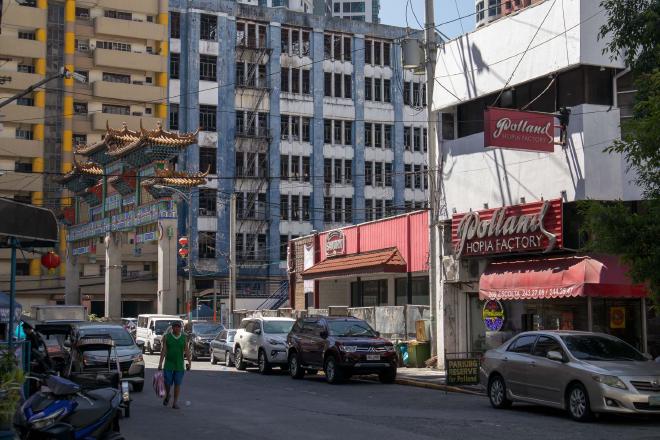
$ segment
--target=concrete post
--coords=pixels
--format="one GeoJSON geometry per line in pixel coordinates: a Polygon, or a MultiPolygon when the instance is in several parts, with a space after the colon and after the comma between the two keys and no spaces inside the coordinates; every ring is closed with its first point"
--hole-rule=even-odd
{"type": "Polygon", "coordinates": [[[121,234],[112,232],[107,234],[104,241],[106,249],[105,252],[105,317],[111,319],[116,319],[121,318],[121,303],[122,281],[122,266],[121,243],[121,234]]]}
{"type": "Polygon", "coordinates": [[[177,220],[173,219],[169,220],[160,220],[159,224],[158,257],[157,303],[157,313],[162,314],[176,314],[177,310],[177,220]]]}
{"type": "Polygon", "coordinates": [[[65,292],[65,304],[70,305],[81,305],[80,288],[80,270],[77,256],[73,256],[73,247],[70,242],[67,247],[65,265],[66,263],[65,292]]]}

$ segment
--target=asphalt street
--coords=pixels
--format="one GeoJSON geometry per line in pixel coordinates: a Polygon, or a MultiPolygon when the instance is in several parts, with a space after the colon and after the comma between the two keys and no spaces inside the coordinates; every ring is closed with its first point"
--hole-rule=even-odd
{"type": "Polygon", "coordinates": [[[122,433],[130,440],[155,439],[301,439],[415,439],[554,439],[660,439],[660,420],[606,416],[591,424],[574,423],[563,412],[519,403],[509,410],[493,410],[485,397],[452,393],[400,385],[389,385],[358,379],[345,384],[333,386],[326,383],[322,375],[297,381],[278,371],[268,376],[261,376],[254,369],[243,373],[221,365],[213,366],[207,361],[194,362],[192,371],[185,375],[179,410],[164,407],[153,391],[151,382],[158,360],[157,356],[146,355],[147,374],[144,392],[133,394],[131,417],[121,421],[122,433]]]}

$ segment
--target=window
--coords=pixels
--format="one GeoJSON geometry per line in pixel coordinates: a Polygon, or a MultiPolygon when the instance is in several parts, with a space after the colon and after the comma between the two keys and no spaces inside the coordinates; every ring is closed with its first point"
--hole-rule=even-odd
{"type": "Polygon", "coordinates": [[[324,197],[324,222],[331,222],[332,220],[332,199],[329,197],[324,197]]]}
{"type": "Polygon", "coordinates": [[[413,179],[412,172],[412,165],[410,164],[406,164],[404,165],[405,183],[405,188],[409,188],[412,189],[412,177],[413,179]]]}
{"type": "Polygon", "coordinates": [[[339,184],[342,183],[342,163],[341,159],[334,159],[334,182],[339,184]]]}
{"type": "Polygon", "coordinates": [[[334,221],[338,223],[342,222],[342,198],[338,197],[334,197],[334,221]]]}
{"type": "Polygon", "coordinates": [[[256,153],[252,153],[248,152],[246,155],[246,164],[244,174],[245,177],[254,177],[255,175],[256,157],[256,153]]]}
{"type": "Polygon", "coordinates": [[[325,158],[324,161],[324,182],[327,183],[332,183],[332,159],[325,158]]]}
{"type": "Polygon", "coordinates": [[[373,41],[371,40],[365,40],[365,64],[373,64],[373,54],[372,56],[373,48],[373,41]]]}
{"type": "Polygon", "coordinates": [[[352,181],[352,160],[350,160],[346,159],[345,161],[344,159],[344,180],[346,184],[350,184],[352,181]]]}
{"type": "Polygon", "coordinates": [[[352,199],[347,197],[344,201],[344,221],[347,223],[351,223],[353,222],[352,213],[352,199]]]}
{"type": "Polygon", "coordinates": [[[324,143],[329,144],[333,143],[332,142],[332,120],[326,119],[324,119],[324,143]]]}
{"type": "Polygon", "coordinates": [[[214,41],[216,40],[217,26],[217,16],[208,14],[201,14],[200,25],[200,40],[214,41]]]}
{"type": "Polygon", "coordinates": [[[310,72],[312,71],[303,68],[302,73],[302,88],[301,90],[302,94],[310,94],[311,92],[311,85],[310,72]]]}
{"type": "Polygon", "coordinates": [[[352,76],[350,75],[344,75],[344,98],[351,99],[352,97],[352,76]]]}
{"type": "Polygon", "coordinates": [[[366,123],[364,124],[365,130],[365,136],[364,134],[365,142],[365,147],[373,147],[373,143],[372,124],[370,123],[366,123]]]}
{"type": "Polygon", "coordinates": [[[173,38],[180,38],[180,13],[178,12],[170,12],[170,37],[173,38]]]}
{"type": "Polygon", "coordinates": [[[111,114],[125,115],[129,115],[130,113],[130,107],[128,106],[114,105],[106,104],[102,104],[102,113],[111,114]]]}
{"type": "Polygon", "coordinates": [[[383,201],[381,200],[376,200],[375,202],[374,215],[376,219],[384,218],[383,217],[383,201]]]}
{"type": "Polygon", "coordinates": [[[383,178],[383,170],[382,163],[380,162],[376,162],[374,163],[375,167],[375,182],[376,186],[382,186],[384,181],[383,178]]]}
{"type": "Polygon", "coordinates": [[[18,33],[18,37],[19,39],[30,40],[36,40],[36,33],[33,31],[20,31],[19,29],[18,33]]]}
{"type": "Polygon", "coordinates": [[[217,193],[215,189],[207,188],[199,188],[199,216],[205,216],[216,217],[217,193]]]}
{"type": "Polygon", "coordinates": [[[289,73],[290,69],[285,67],[282,67],[280,71],[281,81],[281,92],[290,92],[289,73]]]}
{"type": "Polygon", "coordinates": [[[373,82],[372,78],[366,76],[365,81],[365,100],[369,101],[373,100],[372,87],[373,89],[373,82]]]}
{"type": "Polygon", "coordinates": [[[352,57],[351,41],[351,37],[344,37],[343,40],[344,45],[343,50],[344,61],[351,61],[352,57]]]}
{"type": "Polygon", "coordinates": [[[342,142],[342,122],[334,119],[333,124],[333,143],[337,145],[341,144],[342,142]]]}
{"type": "Polygon", "coordinates": [[[33,171],[32,166],[32,162],[22,162],[18,161],[14,163],[14,170],[15,172],[24,173],[30,173],[33,171]]]}
{"type": "Polygon", "coordinates": [[[390,187],[392,186],[392,163],[385,163],[385,169],[384,174],[385,172],[384,180],[385,182],[385,186],[390,187]]]}
{"type": "Polygon", "coordinates": [[[210,174],[216,174],[216,149],[214,148],[200,147],[199,152],[199,170],[205,173],[208,168],[210,174]]]}
{"type": "Polygon", "coordinates": [[[563,351],[561,347],[560,343],[553,338],[546,336],[539,336],[538,340],[535,345],[533,350],[532,355],[537,356],[543,357],[543,358],[547,357],[547,353],[550,351],[555,351],[563,354],[563,351]]]}
{"type": "Polygon", "coordinates": [[[299,196],[295,195],[294,194],[291,198],[291,220],[295,221],[299,221],[300,219],[300,200],[299,196]]]}
{"type": "Polygon", "coordinates": [[[75,14],[76,18],[87,19],[91,18],[90,17],[90,12],[89,8],[76,7],[75,10],[75,14]]]}
{"type": "Polygon", "coordinates": [[[16,103],[17,105],[26,106],[34,106],[34,98],[28,97],[22,97],[16,99],[16,103]]]}
{"type": "Polygon", "coordinates": [[[300,117],[296,116],[291,116],[290,120],[292,139],[295,141],[300,141],[300,117]]]}
{"type": "Polygon", "coordinates": [[[332,91],[332,73],[326,72],[324,72],[324,96],[328,97],[332,97],[333,96],[332,91]]]}
{"type": "Polygon", "coordinates": [[[412,105],[416,107],[420,107],[421,106],[420,85],[419,83],[413,81],[412,86],[413,100],[412,105]]]}
{"type": "Polygon", "coordinates": [[[413,166],[414,176],[414,188],[417,189],[421,189],[422,187],[421,174],[421,165],[415,165],[413,166]]]}
{"type": "Polygon", "coordinates": [[[408,81],[404,81],[403,88],[403,101],[405,105],[410,105],[411,103],[411,96],[410,98],[411,90],[411,83],[408,81]]]}
{"type": "Polygon", "coordinates": [[[508,351],[519,353],[531,353],[531,350],[536,340],[537,336],[535,335],[525,335],[518,338],[512,343],[509,346],[507,350],[508,351]]]}
{"type": "Polygon", "coordinates": [[[369,161],[365,161],[365,185],[368,186],[372,186],[373,184],[373,163],[369,161]]]}
{"type": "Polygon", "coordinates": [[[374,64],[376,65],[380,65],[381,63],[381,42],[375,41],[374,42],[374,64]]]}
{"type": "Polygon", "coordinates": [[[383,82],[383,102],[391,102],[391,83],[389,79],[384,79],[383,82]]]}
{"type": "Polygon", "coordinates": [[[284,54],[288,54],[289,52],[289,29],[285,28],[282,28],[281,33],[281,53],[284,54]]]}
{"type": "Polygon", "coordinates": [[[328,59],[332,58],[332,36],[328,34],[324,34],[324,59],[328,59]]]}
{"type": "Polygon", "coordinates": [[[350,121],[345,121],[343,122],[344,128],[344,145],[352,145],[352,122],[350,121]]]}
{"type": "Polygon", "coordinates": [[[342,52],[341,54],[342,46],[342,37],[338,35],[334,35],[333,38],[333,58],[336,60],[342,60],[342,52]]]}
{"type": "Polygon", "coordinates": [[[305,182],[309,182],[311,174],[310,170],[310,158],[307,156],[303,156],[302,159],[302,171],[303,181],[305,182]]]}
{"type": "Polygon", "coordinates": [[[333,6],[335,14],[341,12],[341,2],[337,1],[336,1],[333,6]]]}
{"type": "Polygon", "coordinates": [[[333,96],[336,97],[342,97],[342,93],[341,89],[342,85],[342,74],[338,73],[334,73],[334,91],[333,96]]]}
{"type": "Polygon", "coordinates": [[[374,101],[378,102],[382,101],[382,80],[379,78],[375,78],[374,81],[374,101]]]}
{"type": "MultiPolygon", "coordinates": [[[[33,135],[32,131],[28,129],[24,129],[16,128],[15,133],[15,138],[18,139],[27,140],[31,140],[33,139],[33,135]]],[[[74,145],[78,145],[79,144],[74,141],[76,141],[75,134],[73,135],[74,145]]],[[[82,142],[83,144],[86,142],[82,142]]],[[[86,140],[86,135],[85,138],[86,140]]]]}
{"type": "Polygon", "coordinates": [[[392,148],[393,125],[384,125],[384,147],[387,148],[392,148]]]}
{"type": "Polygon", "coordinates": [[[311,118],[307,117],[303,117],[302,120],[302,141],[305,142],[310,142],[311,140],[311,118]]]}
{"type": "Polygon", "coordinates": [[[295,30],[291,30],[291,52],[293,55],[300,56],[300,32],[301,31],[293,29],[295,30]]]}
{"type": "Polygon", "coordinates": [[[280,215],[282,220],[289,220],[289,196],[287,195],[281,195],[280,198],[280,215]]]}
{"type": "Polygon", "coordinates": [[[288,247],[288,236],[286,235],[280,235],[280,251],[279,253],[280,257],[280,261],[286,261],[287,259],[288,247]]]}
{"type": "Polygon", "coordinates": [[[290,118],[289,115],[281,115],[281,139],[284,140],[288,140],[290,135],[290,126],[289,122],[290,118]]]}
{"type": "Polygon", "coordinates": [[[131,50],[131,44],[118,42],[106,41],[97,41],[96,46],[97,49],[101,49],[121,51],[130,52],[131,50]]]}
{"type": "Polygon", "coordinates": [[[424,152],[427,152],[428,148],[428,132],[427,128],[422,128],[422,148],[424,152]]]}
{"type": "Polygon", "coordinates": [[[216,236],[216,232],[201,232],[201,230],[198,234],[198,242],[199,244],[198,249],[199,253],[198,255],[200,259],[211,259],[215,258],[216,236]]]}
{"type": "Polygon", "coordinates": [[[377,148],[382,148],[382,125],[380,124],[374,124],[374,146],[377,148]]]}
{"type": "Polygon", "coordinates": [[[306,31],[302,31],[302,56],[309,56],[310,54],[310,32],[306,31]]]}
{"type": "Polygon", "coordinates": [[[27,73],[35,73],[35,68],[33,65],[19,64],[18,63],[17,70],[18,72],[27,73]]]}
{"type": "Polygon", "coordinates": [[[130,75],[103,72],[102,75],[102,80],[108,82],[131,84],[131,79],[130,75]]]}
{"type": "Polygon", "coordinates": [[[308,196],[303,196],[302,199],[302,220],[305,221],[309,221],[310,219],[310,197],[308,196]]]}
{"type": "Polygon", "coordinates": [[[177,105],[172,103],[169,107],[169,128],[172,130],[178,130],[179,107],[178,103],[177,105]]]}
{"type": "Polygon", "coordinates": [[[217,57],[210,55],[201,55],[200,53],[199,60],[200,76],[200,80],[217,81],[216,71],[217,63],[217,57]]]}
{"type": "Polygon", "coordinates": [[[180,77],[179,69],[180,59],[180,54],[176,53],[170,53],[170,78],[173,79],[179,79],[180,77]]]}
{"type": "Polygon", "coordinates": [[[280,176],[281,180],[288,180],[289,178],[289,156],[287,155],[281,155],[280,158],[280,176]]]}
{"type": "Polygon", "coordinates": [[[216,106],[204,105],[199,105],[199,122],[200,130],[205,131],[216,131],[216,106]]]}
{"type": "Polygon", "coordinates": [[[384,42],[383,45],[383,65],[388,66],[390,66],[390,58],[391,44],[389,43],[384,42]]]}
{"type": "Polygon", "coordinates": [[[125,20],[131,21],[132,19],[132,13],[112,10],[105,10],[104,12],[104,16],[108,18],[111,18],[125,20]]]}
{"type": "Polygon", "coordinates": [[[422,171],[423,183],[423,187],[425,190],[428,189],[428,172],[427,167],[426,165],[422,165],[422,171]]]}
{"type": "Polygon", "coordinates": [[[300,93],[300,69],[294,68],[291,69],[292,74],[291,75],[292,79],[291,90],[292,93],[300,93]]]}
{"type": "Polygon", "coordinates": [[[414,129],[413,127],[413,145],[414,151],[420,151],[421,149],[421,130],[419,127],[415,127],[414,129]]]}
{"type": "Polygon", "coordinates": [[[301,180],[300,179],[300,156],[296,155],[292,155],[291,158],[291,174],[292,180],[297,181],[301,180]]]}

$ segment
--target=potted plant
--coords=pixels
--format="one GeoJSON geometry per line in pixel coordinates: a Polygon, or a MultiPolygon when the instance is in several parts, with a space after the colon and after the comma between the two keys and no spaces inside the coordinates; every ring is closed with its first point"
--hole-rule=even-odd
{"type": "Polygon", "coordinates": [[[4,352],[0,358],[0,440],[9,439],[14,439],[13,422],[14,415],[22,397],[21,392],[21,388],[24,382],[24,372],[19,368],[15,357],[12,353],[4,352]]]}

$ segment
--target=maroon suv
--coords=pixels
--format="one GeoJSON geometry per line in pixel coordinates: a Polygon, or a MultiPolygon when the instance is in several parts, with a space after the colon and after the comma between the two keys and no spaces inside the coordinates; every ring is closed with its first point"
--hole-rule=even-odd
{"type": "Polygon", "coordinates": [[[300,318],[294,325],[287,338],[289,370],[292,378],[297,379],[304,377],[305,373],[314,374],[320,369],[324,370],[327,381],[332,384],[342,382],[354,374],[378,374],[382,383],[393,383],[396,377],[397,359],[393,344],[388,340],[383,338],[363,320],[351,317],[319,317],[300,318]]]}

